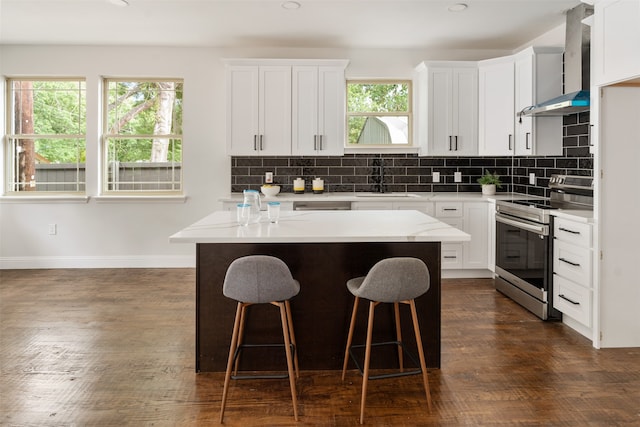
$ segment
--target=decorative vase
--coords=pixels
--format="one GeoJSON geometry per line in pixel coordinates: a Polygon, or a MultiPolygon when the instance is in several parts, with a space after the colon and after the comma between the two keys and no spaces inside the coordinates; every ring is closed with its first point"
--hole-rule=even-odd
{"type": "Polygon", "coordinates": [[[494,184],[484,184],[486,185],[482,185],[482,194],[485,195],[494,195],[496,192],[496,185],[494,184]]]}

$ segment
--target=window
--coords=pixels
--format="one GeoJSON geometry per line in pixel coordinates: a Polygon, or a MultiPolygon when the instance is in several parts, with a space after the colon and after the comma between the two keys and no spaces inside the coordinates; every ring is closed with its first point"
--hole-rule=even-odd
{"type": "Polygon", "coordinates": [[[104,80],[103,156],[104,160],[103,174],[104,192],[132,193],[136,194],[151,193],[182,193],[182,113],[183,81],[172,79],[109,79],[104,80]]]}
{"type": "Polygon", "coordinates": [[[347,81],[347,147],[352,147],[378,145],[411,146],[411,81],[347,81]]]}
{"type": "Polygon", "coordinates": [[[7,192],[15,194],[19,193],[30,194],[45,192],[79,193],[85,191],[86,110],[85,81],[81,79],[9,78],[7,82],[7,150],[7,192]]]}

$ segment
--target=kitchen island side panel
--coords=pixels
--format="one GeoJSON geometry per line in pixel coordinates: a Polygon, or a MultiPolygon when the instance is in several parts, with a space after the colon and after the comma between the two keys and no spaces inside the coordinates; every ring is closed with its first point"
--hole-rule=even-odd
{"type": "MultiPolygon", "coordinates": [[[[306,370],[341,370],[349,322],[354,298],[347,290],[346,283],[351,278],[364,275],[379,260],[390,257],[409,256],[422,259],[430,269],[431,289],[416,301],[427,366],[433,368],[440,368],[441,307],[440,242],[348,242],[340,243],[197,243],[196,308],[196,372],[219,372],[225,370],[237,302],[223,296],[222,287],[226,271],[231,262],[241,256],[259,254],[276,256],[286,263],[301,286],[300,293],[291,300],[292,314],[297,342],[300,368],[306,370]]],[[[282,343],[282,334],[278,309],[274,306],[262,304],[250,307],[245,334],[245,343],[282,343]]],[[[249,370],[280,370],[287,366],[282,348],[246,349],[239,368],[249,370]]],[[[375,311],[374,340],[385,341],[395,340],[392,304],[381,304],[375,311]]],[[[394,346],[378,347],[372,355],[372,367],[397,367],[397,352],[394,346]]],[[[360,306],[353,344],[364,344],[369,303],[362,299],[360,306]]],[[[401,305],[401,312],[404,342],[415,352],[415,341],[408,306],[401,305]]]]}

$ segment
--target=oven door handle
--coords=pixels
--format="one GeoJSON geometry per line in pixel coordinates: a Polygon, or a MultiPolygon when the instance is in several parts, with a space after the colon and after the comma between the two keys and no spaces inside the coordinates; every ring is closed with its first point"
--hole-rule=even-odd
{"type": "Polygon", "coordinates": [[[496,213],[495,217],[497,222],[503,223],[509,225],[539,234],[539,235],[546,236],[549,234],[549,229],[548,225],[539,225],[521,221],[514,219],[510,218],[499,213],[496,213]]]}

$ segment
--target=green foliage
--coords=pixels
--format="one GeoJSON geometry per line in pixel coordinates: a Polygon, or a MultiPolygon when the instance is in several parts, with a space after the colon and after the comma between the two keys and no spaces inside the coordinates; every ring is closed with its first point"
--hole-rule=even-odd
{"type": "Polygon", "coordinates": [[[408,104],[409,100],[409,88],[407,83],[391,83],[387,84],[381,83],[350,83],[347,85],[348,91],[348,112],[353,113],[364,113],[368,112],[373,113],[406,112],[409,110],[408,104]]]}
{"type": "Polygon", "coordinates": [[[482,185],[496,185],[497,188],[501,188],[501,183],[500,176],[487,170],[484,175],[476,181],[482,185]]]}
{"type": "Polygon", "coordinates": [[[409,110],[409,86],[408,82],[390,83],[362,82],[347,83],[347,110],[349,114],[348,121],[347,139],[349,144],[354,144],[358,143],[360,134],[368,116],[383,116],[389,113],[407,113],[409,110]]]}

